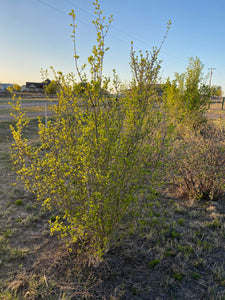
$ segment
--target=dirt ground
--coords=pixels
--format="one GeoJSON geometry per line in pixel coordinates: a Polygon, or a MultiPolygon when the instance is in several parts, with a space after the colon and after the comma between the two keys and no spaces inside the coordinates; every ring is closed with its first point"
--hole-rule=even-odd
{"type": "MultiPolygon", "coordinates": [[[[142,228],[142,232],[137,232],[111,248],[100,263],[93,265],[83,265],[81,260],[77,258],[75,251],[69,252],[64,245],[54,236],[50,236],[48,220],[54,218],[54,213],[46,211],[42,208],[41,203],[37,203],[34,196],[24,191],[22,186],[16,183],[16,177],[13,171],[9,151],[12,139],[9,127],[10,122],[0,122],[0,272],[0,299],[101,299],[135,299],[166,299],[225,299],[225,199],[221,197],[218,201],[197,202],[192,203],[183,199],[171,189],[164,189],[157,201],[153,202],[151,213],[142,228]]],[[[37,131],[37,121],[33,119],[26,136],[34,138],[37,131]]]]}

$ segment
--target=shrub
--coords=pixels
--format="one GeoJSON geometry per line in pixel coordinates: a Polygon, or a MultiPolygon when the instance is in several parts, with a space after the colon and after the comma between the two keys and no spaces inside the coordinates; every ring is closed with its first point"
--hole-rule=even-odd
{"type": "MultiPolygon", "coordinates": [[[[95,256],[101,256],[108,248],[113,241],[119,237],[121,231],[125,235],[132,231],[138,223],[138,218],[142,216],[144,210],[153,197],[139,201],[138,196],[140,189],[154,195],[154,191],[160,181],[160,173],[163,168],[162,159],[168,148],[171,127],[161,112],[160,107],[152,91],[152,87],[155,83],[160,65],[157,59],[159,51],[155,47],[152,55],[136,56],[132,45],[131,52],[131,67],[135,76],[130,89],[124,93],[124,97],[116,98],[107,93],[110,79],[103,76],[103,61],[106,50],[104,40],[113,18],[106,24],[97,0],[94,3],[97,18],[93,22],[97,31],[97,45],[93,46],[92,55],[87,59],[90,66],[90,81],[83,72],[86,66],[79,68],[76,48],[75,29],[75,14],[71,10],[75,59],[76,69],[82,85],[82,93],[76,93],[77,83],[73,74],[63,75],[60,71],[55,76],[60,88],[58,92],[58,105],[54,108],[52,120],[48,121],[47,128],[39,121],[40,146],[32,147],[22,135],[22,129],[28,124],[18,104],[16,108],[18,112],[16,127],[11,129],[15,140],[13,158],[18,170],[18,174],[28,190],[37,194],[37,198],[50,210],[58,208],[64,212],[63,219],[58,215],[51,223],[51,232],[58,232],[68,245],[78,242],[95,256]]],[[[113,83],[118,89],[118,81],[114,71],[113,83]]]]}
{"type": "Polygon", "coordinates": [[[20,199],[19,199],[15,201],[15,204],[18,205],[23,205],[23,201],[20,199]]]}
{"type": "Polygon", "coordinates": [[[179,273],[173,273],[172,275],[174,279],[178,281],[182,281],[182,280],[184,276],[183,274],[179,273]]]}
{"type": "Polygon", "coordinates": [[[179,137],[174,144],[173,150],[170,156],[170,161],[174,164],[170,164],[173,178],[173,182],[179,185],[186,195],[195,199],[214,199],[220,195],[224,191],[225,185],[225,180],[224,176],[225,168],[225,152],[224,133],[224,129],[206,123],[206,124],[201,125],[200,129],[195,131],[186,129],[179,137]]]}
{"type": "Polygon", "coordinates": [[[160,260],[159,259],[155,259],[149,262],[149,267],[153,268],[160,263],[160,260]]]}
{"type": "Polygon", "coordinates": [[[205,119],[204,114],[209,108],[210,104],[210,88],[204,83],[204,79],[203,70],[204,66],[198,57],[193,58],[191,57],[185,72],[181,74],[175,73],[175,77],[176,79],[172,82],[168,81],[165,87],[164,99],[167,106],[170,112],[171,118],[177,122],[185,123],[185,126],[190,125],[195,127],[202,123],[205,119]]]}

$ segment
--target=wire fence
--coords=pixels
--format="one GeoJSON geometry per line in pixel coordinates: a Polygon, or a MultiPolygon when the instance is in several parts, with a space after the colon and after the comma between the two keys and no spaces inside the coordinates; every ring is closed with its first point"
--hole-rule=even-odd
{"type": "MultiPolygon", "coordinates": [[[[30,118],[44,117],[45,119],[46,124],[47,122],[47,118],[51,116],[52,116],[52,109],[54,105],[58,105],[56,100],[52,101],[43,101],[45,100],[40,101],[20,100],[20,105],[23,112],[26,113],[27,117],[30,118]]],[[[3,101],[0,101],[0,121],[11,121],[15,120],[13,114],[15,113],[15,109],[9,104],[3,101]]]]}
{"type": "MultiPolygon", "coordinates": [[[[52,116],[52,111],[53,105],[57,105],[58,101],[55,99],[50,101],[46,99],[41,100],[39,99],[24,99],[19,101],[22,109],[26,114],[28,118],[34,118],[41,117],[45,118],[45,122],[47,125],[47,119],[52,116]]],[[[12,121],[14,120],[13,113],[15,113],[15,111],[12,106],[7,102],[11,101],[6,99],[4,100],[0,99],[0,121],[12,121]]],[[[225,97],[213,97],[215,98],[211,98],[210,111],[221,111],[225,110],[225,97]]]]}
{"type": "Polygon", "coordinates": [[[224,110],[225,108],[224,101],[225,103],[225,97],[212,97],[211,100],[210,109],[213,110],[224,110]]]}

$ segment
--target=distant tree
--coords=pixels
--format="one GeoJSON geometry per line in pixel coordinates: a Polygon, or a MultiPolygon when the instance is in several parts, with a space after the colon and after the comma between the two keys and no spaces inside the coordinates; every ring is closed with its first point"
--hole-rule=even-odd
{"type": "Polygon", "coordinates": [[[54,80],[52,80],[47,86],[46,84],[45,91],[49,94],[56,94],[56,93],[58,89],[58,83],[54,80]]]}
{"type": "Polygon", "coordinates": [[[222,90],[221,86],[212,86],[211,89],[211,96],[221,97],[222,95],[222,90]]]}
{"type": "Polygon", "coordinates": [[[20,92],[22,88],[20,85],[16,84],[13,85],[13,90],[17,92],[20,92]]]}
{"type": "Polygon", "coordinates": [[[8,92],[12,94],[15,94],[13,93],[17,94],[17,92],[20,92],[22,88],[20,85],[16,84],[15,83],[12,87],[12,85],[8,86],[9,87],[5,90],[8,92]]]}
{"type": "Polygon", "coordinates": [[[204,83],[203,69],[204,65],[202,63],[199,58],[195,57],[196,58],[190,57],[188,66],[186,69],[185,73],[180,73],[182,74],[175,73],[175,79],[172,83],[168,79],[165,96],[167,105],[168,106],[173,117],[177,118],[181,120],[186,120],[190,124],[196,123],[195,125],[203,119],[204,113],[209,107],[210,101],[210,90],[209,86],[204,83]]]}

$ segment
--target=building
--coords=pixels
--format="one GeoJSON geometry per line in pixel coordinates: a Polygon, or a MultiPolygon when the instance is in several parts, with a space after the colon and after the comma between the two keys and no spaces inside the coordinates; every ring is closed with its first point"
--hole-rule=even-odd
{"type": "Polygon", "coordinates": [[[3,91],[8,91],[6,90],[10,87],[13,87],[13,84],[7,83],[0,83],[0,90],[3,91]]]}
{"type": "Polygon", "coordinates": [[[44,92],[44,87],[48,85],[51,81],[48,79],[46,79],[46,80],[40,83],[36,82],[26,82],[26,84],[25,91],[30,92],[37,93],[44,92]]]}

